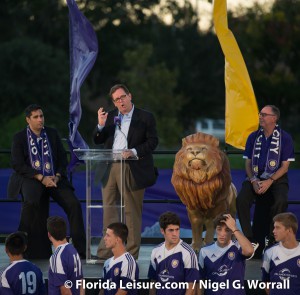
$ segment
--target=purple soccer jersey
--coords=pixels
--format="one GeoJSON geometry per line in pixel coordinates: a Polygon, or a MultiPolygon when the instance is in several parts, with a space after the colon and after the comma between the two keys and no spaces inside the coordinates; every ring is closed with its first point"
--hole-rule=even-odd
{"type": "Polygon", "coordinates": [[[279,283],[269,287],[270,295],[299,295],[300,293],[300,243],[296,248],[292,249],[288,249],[284,247],[279,243],[268,249],[266,251],[264,255],[262,269],[262,281],[266,282],[270,282],[279,283]]]}
{"type": "Polygon", "coordinates": [[[126,288],[127,283],[132,283],[130,282],[138,281],[139,273],[139,269],[137,264],[135,260],[132,255],[127,252],[115,259],[113,257],[106,260],[103,269],[103,280],[108,281],[112,284],[114,283],[116,287],[109,289],[105,289],[104,292],[105,295],[112,295],[116,294],[120,286],[122,289],[127,291],[127,295],[134,295],[139,294],[137,290],[133,288],[126,288]]]}
{"type": "Polygon", "coordinates": [[[199,257],[200,280],[204,283],[204,280],[213,282],[221,288],[215,290],[208,285],[206,289],[206,294],[208,295],[212,294],[216,295],[220,294],[225,295],[245,295],[244,285],[245,267],[245,261],[246,257],[242,255],[242,249],[237,241],[230,241],[229,245],[223,248],[219,247],[216,242],[204,247],[200,250],[199,257]]]}
{"type": "Polygon", "coordinates": [[[25,294],[42,295],[46,294],[46,290],[41,270],[37,266],[30,262],[26,260],[21,260],[13,262],[7,267],[0,271],[0,295],[13,294],[18,294],[22,295],[25,294]]]}
{"type": "Polygon", "coordinates": [[[71,244],[68,243],[58,246],[55,251],[50,258],[50,264],[48,274],[48,293],[52,295],[61,295],[60,286],[64,285],[66,281],[72,281],[72,286],[71,290],[73,295],[80,295],[80,288],[76,288],[76,282],[80,281],[83,277],[82,271],[82,267],[79,255],[75,248],[71,244]]]}
{"type": "Polygon", "coordinates": [[[161,283],[161,288],[157,289],[156,292],[157,295],[166,295],[170,294],[175,295],[180,295],[185,294],[186,290],[178,288],[167,288],[167,285],[171,287],[171,283],[176,282],[182,282],[191,283],[198,282],[199,278],[199,270],[198,266],[197,257],[193,249],[186,243],[181,240],[173,249],[169,250],[165,249],[165,243],[163,243],[154,248],[152,251],[148,275],[149,278],[158,282],[161,283]]]}

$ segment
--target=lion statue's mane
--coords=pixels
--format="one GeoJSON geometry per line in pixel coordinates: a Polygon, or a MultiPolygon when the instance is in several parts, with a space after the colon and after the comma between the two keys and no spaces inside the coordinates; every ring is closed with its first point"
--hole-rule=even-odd
{"type": "MultiPolygon", "coordinates": [[[[176,154],[171,181],[176,191],[182,202],[186,205],[193,232],[193,241],[192,246],[198,251],[201,243],[200,237],[195,237],[196,234],[202,234],[202,229],[200,233],[195,227],[200,226],[201,228],[205,224],[207,229],[214,231],[212,221],[218,215],[224,212],[229,212],[235,216],[235,200],[236,192],[235,188],[231,182],[230,166],[227,156],[219,148],[219,140],[211,135],[199,132],[183,138],[182,143],[182,147],[176,154]]],[[[213,238],[213,233],[210,233],[208,238],[206,234],[205,242],[210,242],[213,238]]]]}

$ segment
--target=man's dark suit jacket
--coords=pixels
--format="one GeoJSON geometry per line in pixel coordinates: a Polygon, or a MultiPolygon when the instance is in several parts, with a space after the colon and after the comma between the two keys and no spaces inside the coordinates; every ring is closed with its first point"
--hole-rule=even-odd
{"type": "MultiPolygon", "coordinates": [[[[158,140],[156,128],[156,123],[153,114],[147,111],[135,107],[132,116],[127,138],[128,145],[128,149],[136,148],[138,160],[128,161],[132,173],[138,189],[146,188],[154,184],[156,180],[157,174],[154,166],[152,153],[158,144],[158,140]]],[[[104,149],[112,149],[116,127],[114,123],[114,117],[118,115],[118,109],[114,109],[108,113],[108,115],[105,126],[100,132],[97,128],[94,137],[94,142],[97,144],[104,144],[104,149]]]]}
{"type": "MultiPolygon", "coordinates": [[[[15,134],[13,140],[11,151],[12,167],[14,171],[10,178],[8,185],[7,193],[9,198],[16,198],[20,192],[22,184],[24,178],[33,178],[37,174],[41,174],[37,170],[33,169],[30,162],[30,157],[28,148],[26,128],[21,131],[15,134]]],[[[53,161],[54,169],[54,174],[60,173],[62,177],[60,182],[64,182],[65,185],[69,186],[73,189],[71,185],[68,181],[66,175],[67,157],[66,152],[64,148],[56,130],[52,128],[48,127],[44,127],[48,137],[50,143],[53,161]]]]}

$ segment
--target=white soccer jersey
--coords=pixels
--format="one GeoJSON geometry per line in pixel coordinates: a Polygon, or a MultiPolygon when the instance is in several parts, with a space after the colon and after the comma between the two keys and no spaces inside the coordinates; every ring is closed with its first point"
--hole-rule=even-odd
{"type": "MultiPolygon", "coordinates": [[[[138,266],[133,256],[127,252],[115,259],[112,257],[105,261],[103,269],[103,277],[104,281],[109,281],[116,284],[116,289],[107,290],[109,289],[104,290],[104,295],[113,295],[117,292],[120,286],[122,280],[122,289],[129,282],[138,281],[139,271],[138,266]]],[[[134,289],[126,289],[128,295],[133,295],[138,294],[138,291],[134,289]]]]}
{"type": "Polygon", "coordinates": [[[262,280],[266,282],[276,282],[279,284],[270,287],[270,295],[283,295],[300,295],[300,243],[296,248],[292,249],[288,249],[282,246],[281,242],[266,250],[263,260],[262,271],[262,280]],[[279,289],[279,286],[285,281],[289,281],[287,286],[289,287],[285,288],[286,284],[282,286],[286,289],[279,289]]]}

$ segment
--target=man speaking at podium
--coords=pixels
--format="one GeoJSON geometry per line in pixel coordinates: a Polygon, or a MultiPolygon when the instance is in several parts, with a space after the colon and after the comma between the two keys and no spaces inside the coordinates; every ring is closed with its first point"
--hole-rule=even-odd
{"type": "MultiPolygon", "coordinates": [[[[121,84],[118,84],[112,87],[109,94],[116,108],[108,113],[101,106],[98,111],[98,123],[94,137],[95,144],[104,144],[104,149],[124,150],[123,155],[125,159],[135,157],[139,160],[133,160],[125,162],[123,171],[124,175],[123,192],[123,196],[125,208],[125,222],[129,230],[127,245],[127,250],[136,260],[138,257],[141,239],[142,211],[143,199],[145,188],[154,184],[157,176],[153,161],[152,153],[158,144],[155,117],[149,112],[135,107],[132,102],[132,96],[126,86],[121,84]]],[[[102,181],[103,209],[103,232],[105,233],[107,226],[114,222],[118,222],[119,214],[115,205],[119,203],[121,192],[121,186],[120,163],[114,163],[108,167],[102,181]]],[[[112,256],[111,251],[105,247],[104,240],[101,239],[97,252],[98,257],[102,259],[107,259],[112,256]]]]}

